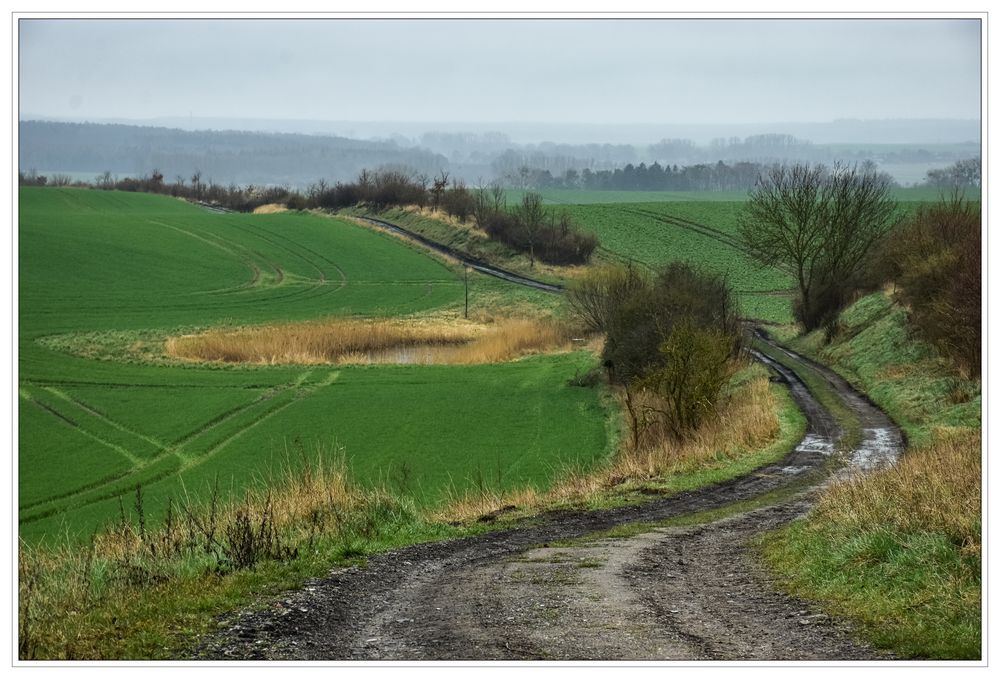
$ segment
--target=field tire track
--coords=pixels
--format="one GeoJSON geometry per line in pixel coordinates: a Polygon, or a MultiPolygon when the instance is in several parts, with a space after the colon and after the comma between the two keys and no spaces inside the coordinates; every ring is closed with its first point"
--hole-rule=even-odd
{"type": "MultiPolygon", "coordinates": [[[[729,233],[715,227],[684,218],[648,210],[623,208],[624,212],[645,216],[661,223],[679,227],[686,230],[702,235],[741,252],[751,259],[756,259],[758,253],[743,244],[741,240],[729,233]]],[[[779,265],[774,266],[788,275],[793,273],[790,267],[779,265]]]]}
{"type": "Polygon", "coordinates": [[[48,387],[43,387],[44,390],[66,401],[74,404],[92,416],[106,423],[110,426],[118,430],[140,439],[154,446],[160,450],[160,454],[170,452],[171,446],[154,438],[140,432],[134,430],[118,422],[99,410],[79,399],[56,388],[50,386],[48,387]]]}
{"type": "Polygon", "coordinates": [[[70,417],[49,404],[40,401],[36,398],[32,396],[29,401],[46,412],[58,419],[72,428],[79,433],[110,449],[119,454],[127,460],[134,470],[142,466],[142,460],[118,444],[108,441],[87,429],[70,417]]]}

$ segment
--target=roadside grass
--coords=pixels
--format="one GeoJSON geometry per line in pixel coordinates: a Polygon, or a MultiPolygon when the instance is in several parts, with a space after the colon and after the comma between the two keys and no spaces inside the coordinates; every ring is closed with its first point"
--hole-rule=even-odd
{"type": "Polygon", "coordinates": [[[784,387],[770,383],[763,367],[752,364],[739,372],[733,379],[715,418],[708,421],[692,436],[680,442],[663,439],[635,448],[627,435],[621,438],[617,455],[607,466],[589,470],[573,467],[566,468],[547,492],[540,492],[529,486],[506,492],[482,492],[472,489],[451,498],[433,515],[441,521],[471,521],[504,515],[521,516],[550,508],[604,508],[640,502],[651,494],[672,494],[703,487],[735,478],[780,459],[794,447],[805,431],[805,419],[784,387]]]}
{"type": "Polygon", "coordinates": [[[902,427],[911,445],[898,465],[830,487],[809,516],[765,538],[760,545],[765,558],[790,591],[822,603],[831,613],[852,617],[872,642],[902,657],[945,659],[977,659],[981,657],[981,387],[979,381],[968,380],[906,326],[906,310],[892,303],[886,292],[865,296],[842,314],[840,332],[826,345],[820,332],[796,338],[786,331],[789,346],[830,366],[868,395],[902,427]]]}
{"type": "Polygon", "coordinates": [[[291,471],[279,482],[255,486],[239,502],[224,506],[215,495],[203,503],[177,504],[173,520],[156,529],[124,520],[108,532],[98,534],[88,546],[39,547],[22,543],[19,553],[19,658],[24,659],[176,659],[190,653],[197,637],[215,628],[217,616],[303,584],[307,579],[325,574],[333,567],[354,564],[371,554],[404,545],[476,532],[481,526],[458,528],[421,519],[412,502],[383,489],[362,489],[349,483],[342,451],[320,451],[308,464],[291,471]]]}
{"type": "Polygon", "coordinates": [[[884,409],[905,431],[912,445],[921,446],[932,442],[934,429],[942,427],[979,427],[981,420],[981,382],[964,376],[932,347],[915,335],[907,323],[907,310],[891,300],[891,292],[880,292],[863,297],[841,315],[838,333],[830,344],[824,344],[821,331],[789,340],[789,346],[830,366],[884,409]]]}
{"type": "Polygon", "coordinates": [[[476,226],[473,221],[462,222],[440,211],[413,206],[375,211],[363,207],[345,208],[335,214],[342,216],[366,216],[382,219],[410,230],[436,242],[517,273],[550,283],[564,284],[586,268],[581,266],[558,266],[537,262],[532,266],[529,256],[490,238],[487,234],[476,226]]]}
{"type": "Polygon", "coordinates": [[[980,438],[977,430],[945,435],[933,444],[911,452],[896,466],[832,487],[807,520],[799,521],[767,538],[761,547],[768,564],[781,575],[786,587],[800,596],[820,601],[829,612],[854,618],[870,641],[903,657],[941,659],[977,659],[981,657],[981,592],[980,438]]]}
{"type": "Polygon", "coordinates": [[[486,480],[476,491],[463,494],[445,509],[425,510],[392,485],[362,486],[353,483],[343,450],[325,450],[286,468],[284,476],[255,485],[234,503],[223,503],[219,494],[170,506],[167,520],[153,523],[141,491],[120,511],[121,520],[87,544],[33,545],[22,542],[19,552],[19,656],[23,659],[162,659],[182,657],[194,652],[198,637],[215,629],[217,616],[242,607],[266,604],[268,597],[300,585],[338,566],[361,564],[372,554],[409,544],[477,533],[532,521],[543,511],[591,504],[588,493],[602,494],[619,502],[636,500],[644,482],[662,492],[674,492],[729,478],[785,455],[802,434],[803,422],[783,387],[770,383],[759,366],[750,366],[734,379],[729,401],[719,410],[723,424],[709,425],[687,449],[661,450],[659,463],[646,456],[593,469],[594,482],[581,470],[567,471],[560,484],[546,491],[528,487],[518,492],[500,493],[486,480]],[[660,482],[668,474],[678,474],[676,485],[660,482]]]}

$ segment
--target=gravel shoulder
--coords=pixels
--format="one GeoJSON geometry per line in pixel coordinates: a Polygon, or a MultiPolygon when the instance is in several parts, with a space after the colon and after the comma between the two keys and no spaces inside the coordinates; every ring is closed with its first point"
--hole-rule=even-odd
{"type": "Polygon", "coordinates": [[[782,461],[726,483],[609,510],[552,512],[539,517],[530,525],[468,538],[418,545],[372,557],[365,566],[338,570],[262,607],[237,613],[222,621],[220,631],[202,643],[197,659],[272,660],[872,660],[886,657],[854,638],[849,627],[778,591],[755,557],[751,543],[756,536],[807,512],[817,489],[836,475],[892,462],[902,451],[903,437],[888,417],[843,381],[819,372],[862,423],[862,442],[837,467],[832,462],[842,430],[790,369],[760,356],[787,385],[809,422],[804,440],[782,461]],[[661,527],[623,538],[594,537],[595,533],[634,523],[656,523],[749,500],[793,486],[803,489],[776,504],[692,527],[661,527]]]}

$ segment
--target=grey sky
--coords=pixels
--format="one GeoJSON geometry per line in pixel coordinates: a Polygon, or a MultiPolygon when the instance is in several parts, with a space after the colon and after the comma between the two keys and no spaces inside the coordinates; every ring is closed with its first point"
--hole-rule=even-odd
{"type": "Polygon", "coordinates": [[[172,116],[338,120],[644,123],[749,123],[783,121],[825,121],[841,118],[978,118],[980,113],[980,27],[973,20],[227,20],[22,20],[20,24],[20,113],[83,120],[172,116]]]}

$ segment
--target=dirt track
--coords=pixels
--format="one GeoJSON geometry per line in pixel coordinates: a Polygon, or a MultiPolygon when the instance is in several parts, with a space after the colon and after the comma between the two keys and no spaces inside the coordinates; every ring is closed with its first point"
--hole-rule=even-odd
{"type": "MultiPolygon", "coordinates": [[[[755,559],[747,542],[807,511],[816,488],[829,478],[831,456],[842,430],[790,370],[768,362],[789,385],[809,424],[803,442],[786,459],[730,482],[612,510],[551,513],[534,525],[475,537],[416,546],[371,558],[366,567],[340,570],[260,609],[231,617],[217,635],[205,641],[197,657],[217,659],[354,660],[526,660],[530,659],[595,660],[876,659],[884,656],[852,638],[848,627],[814,611],[807,603],[780,594],[755,559]],[[623,524],[660,521],[753,498],[797,482],[806,490],[780,504],[689,528],[659,528],[628,539],[589,539],[585,536],[623,524]],[[578,539],[568,546],[548,546],[552,541],[578,539]]],[[[896,459],[902,449],[902,435],[886,416],[832,374],[821,373],[861,420],[863,441],[848,458],[850,465],[865,468],[896,459]]]]}

